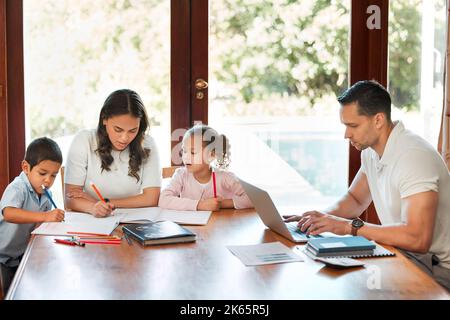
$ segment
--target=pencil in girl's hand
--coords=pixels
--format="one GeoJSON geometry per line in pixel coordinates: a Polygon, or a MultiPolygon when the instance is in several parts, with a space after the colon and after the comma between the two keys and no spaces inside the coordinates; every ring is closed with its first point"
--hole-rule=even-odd
{"type": "Polygon", "coordinates": [[[217,198],[216,180],[216,175],[213,167],[212,170],[212,174],[213,186],[214,198],[217,198]]]}

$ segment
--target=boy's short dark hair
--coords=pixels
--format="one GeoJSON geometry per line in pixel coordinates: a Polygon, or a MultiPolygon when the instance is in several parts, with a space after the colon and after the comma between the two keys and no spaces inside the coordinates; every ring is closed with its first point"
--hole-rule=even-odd
{"type": "Polygon", "coordinates": [[[360,115],[371,116],[381,112],[385,114],[388,121],[391,122],[391,98],[389,92],[379,83],[373,80],[364,80],[356,83],[348,89],[340,96],[337,99],[342,106],[356,102],[358,106],[358,112],[360,115]]]}
{"type": "Polygon", "coordinates": [[[53,161],[62,164],[62,154],[60,149],[57,143],[51,139],[44,137],[33,140],[29,145],[26,150],[25,159],[23,160],[27,161],[30,166],[30,170],[41,162],[47,160],[53,161]]]}

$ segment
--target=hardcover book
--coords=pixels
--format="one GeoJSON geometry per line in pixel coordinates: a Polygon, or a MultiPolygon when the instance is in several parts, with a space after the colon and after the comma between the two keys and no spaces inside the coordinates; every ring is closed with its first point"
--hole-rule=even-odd
{"type": "Polygon", "coordinates": [[[136,240],[144,246],[184,242],[192,242],[196,240],[196,234],[185,228],[171,221],[159,221],[159,222],[140,224],[128,224],[123,226],[123,232],[136,240]]]}

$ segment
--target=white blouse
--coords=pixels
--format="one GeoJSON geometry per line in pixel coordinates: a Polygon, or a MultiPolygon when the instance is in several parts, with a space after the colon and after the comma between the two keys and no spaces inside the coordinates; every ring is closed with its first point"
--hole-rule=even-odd
{"type": "Polygon", "coordinates": [[[110,167],[110,171],[102,170],[100,157],[96,152],[98,145],[97,140],[96,129],[80,131],[74,138],[68,153],[66,164],[64,180],[66,184],[83,186],[85,192],[96,198],[98,198],[90,184],[92,182],[96,185],[103,197],[115,199],[120,198],[124,198],[141,194],[145,188],[161,186],[161,170],[158,151],[154,139],[147,134],[144,139],[144,148],[150,149],[150,155],[148,159],[142,163],[138,174],[140,178],[138,182],[135,177],[128,176],[129,166],[129,147],[122,151],[111,150],[111,154],[114,159],[110,167]]]}

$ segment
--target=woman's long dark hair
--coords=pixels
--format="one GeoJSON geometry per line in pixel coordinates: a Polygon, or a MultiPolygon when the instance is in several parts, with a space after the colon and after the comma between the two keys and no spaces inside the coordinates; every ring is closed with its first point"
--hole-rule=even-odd
{"type": "Polygon", "coordinates": [[[145,109],[144,105],[139,95],[133,91],[128,89],[116,90],[108,96],[101,110],[97,129],[98,147],[96,151],[100,157],[102,164],[101,166],[102,170],[110,171],[110,166],[114,159],[111,154],[112,144],[107,133],[106,128],[103,121],[115,116],[125,115],[127,114],[140,119],[140,123],[139,130],[136,137],[129,145],[129,168],[128,175],[135,178],[139,181],[140,179],[138,172],[142,163],[149,158],[151,150],[143,147],[144,136],[149,124],[148,118],[145,109]]]}

